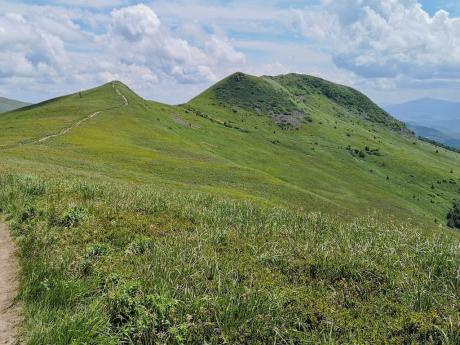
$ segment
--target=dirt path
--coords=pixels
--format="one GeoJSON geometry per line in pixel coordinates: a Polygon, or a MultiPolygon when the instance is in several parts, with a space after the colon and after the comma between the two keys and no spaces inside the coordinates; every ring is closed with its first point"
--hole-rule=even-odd
{"type": "MultiPolygon", "coordinates": [[[[26,143],[20,144],[15,144],[7,146],[1,147],[0,146],[0,150],[5,150],[13,148],[24,145],[33,144],[37,144],[42,143],[54,138],[62,136],[66,134],[74,128],[79,126],[83,123],[93,118],[103,112],[102,110],[93,113],[75,123],[70,126],[63,129],[59,132],[54,134],[50,134],[41,138],[26,143]]],[[[123,103],[124,104],[119,107],[128,106],[129,102],[126,96],[124,96],[121,92],[116,86],[114,82],[112,82],[112,86],[118,96],[122,99],[123,103]]],[[[3,345],[0,340],[0,345],[3,345]]]]}
{"type": "Polygon", "coordinates": [[[118,90],[120,89],[115,89],[117,94],[123,99],[124,106],[128,106],[129,104],[128,99],[118,90]]]}
{"type": "Polygon", "coordinates": [[[70,131],[73,128],[77,127],[84,122],[98,115],[102,111],[97,111],[99,112],[96,112],[83,119],[82,119],[75,123],[73,125],[62,130],[58,133],[50,135],[47,136],[39,139],[31,143],[41,143],[53,138],[58,137],[64,135],[70,131]]]}
{"type": "MultiPolygon", "coordinates": [[[[100,114],[103,111],[98,111],[84,118],[73,124],[69,127],[65,128],[58,133],[46,136],[30,143],[33,144],[42,143],[50,139],[58,137],[66,134],[72,129],[79,126],[83,123],[100,114]]],[[[123,106],[128,106],[129,104],[128,99],[120,92],[118,88],[116,88],[115,83],[112,82],[112,86],[114,89],[116,93],[123,101],[123,106]]]]}
{"type": "Polygon", "coordinates": [[[0,345],[12,345],[16,344],[16,332],[17,326],[20,320],[20,316],[19,306],[13,303],[15,297],[17,293],[18,285],[17,277],[18,271],[18,266],[15,254],[15,247],[9,233],[8,229],[4,224],[0,223],[0,345]]]}

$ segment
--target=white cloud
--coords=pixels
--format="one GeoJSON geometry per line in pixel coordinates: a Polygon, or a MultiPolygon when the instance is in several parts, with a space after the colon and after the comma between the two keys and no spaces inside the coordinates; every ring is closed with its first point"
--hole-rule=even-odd
{"type": "Polygon", "coordinates": [[[50,78],[56,75],[60,69],[68,63],[68,56],[64,46],[64,42],[57,36],[53,34],[36,27],[29,21],[19,14],[8,13],[0,17],[0,26],[2,29],[0,33],[0,79],[11,77],[41,78],[44,79],[50,78]]]}
{"type": "Polygon", "coordinates": [[[33,100],[44,99],[81,88],[93,86],[111,79],[123,80],[145,96],[156,99],[183,101],[218,79],[238,70],[259,75],[295,72],[312,74],[357,87],[379,99],[405,94],[419,94],[423,96],[436,89],[457,98],[460,91],[460,19],[442,11],[431,16],[422,9],[416,0],[322,0],[318,6],[318,0],[255,0],[251,1],[235,0],[228,2],[205,0],[154,0],[149,7],[144,4],[129,6],[132,0],[49,0],[45,2],[31,2],[0,0],[0,95],[33,100]]]}
{"type": "Polygon", "coordinates": [[[111,15],[112,17],[112,29],[114,33],[120,35],[129,41],[136,41],[140,40],[146,36],[150,36],[156,33],[160,26],[160,21],[155,12],[150,8],[142,4],[113,10],[111,15]]]}
{"type": "Polygon", "coordinates": [[[203,29],[199,33],[200,37],[192,43],[165,28],[161,27],[161,23],[153,9],[144,5],[138,5],[115,10],[111,14],[112,21],[111,29],[105,38],[106,45],[110,48],[110,55],[123,62],[123,65],[128,66],[134,64],[149,70],[157,76],[154,80],[164,80],[173,79],[180,83],[197,83],[205,81],[215,81],[226,68],[244,62],[245,56],[241,53],[236,51],[228,38],[211,33],[206,33],[203,29]]]}
{"type": "Polygon", "coordinates": [[[323,0],[323,9],[317,10],[307,9],[297,14],[298,27],[305,36],[316,39],[327,45],[337,65],[369,78],[395,77],[402,75],[420,79],[427,78],[460,78],[460,18],[453,18],[443,9],[432,16],[425,12],[416,0],[347,0],[341,1],[323,0]]]}
{"type": "Polygon", "coordinates": [[[112,8],[116,6],[126,5],[130,1],[124,0],[51,0],[50,3],[58,5],[63,5],[77,7],[100,8],[112,8]]]}
{"type": "Polygon", "coordinates": [[[245,62],[245,55],[236,50],[228,37],[222,34],[201,30],[200,37],[189,41],[187,35],[182,35],[181,31],[173,32],[162,26],[160,19],[152,8],[145,5],[135,5],[112,10],[106,14],[50,7],[45,9],[39,6],[17,6],[17,12],[0,13],[0,86],[15,84],[27,85],[32,81],[37,84],[46,83],[49,91],[51,84],[61,84],[72,85],[76,88],[81,88],[107,81],[109,78],[122,80],[135,87],[145,89],[157,84],[188,83],[208,83],[221,77],[236,66],[245,62]],[[83,29],[77,22],[91,23],[95,17],[97,22],[83,29]],[[92,33],[89,28],[95,28],[92,33]]]}

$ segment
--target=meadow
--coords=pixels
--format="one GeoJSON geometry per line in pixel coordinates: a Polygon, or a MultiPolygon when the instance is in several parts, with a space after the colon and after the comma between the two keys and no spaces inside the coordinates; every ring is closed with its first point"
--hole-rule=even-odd
{"type": "Polygon", "coordinates": [[[236,73],[184,105],[172,106],[144,100],[119,81],[0,115],[0,208],[16,239],[22,272],[19,301],[23,303],[25,320],[22,326],[22,340],[27,344],[168,344],[195,343],[220,344],[410,344],[414,343],[453,344],[460,343],[459,231],[447,228],[447,214],[459,192],[460,157],[457,153],[421,140],[357,91],[316,78],[296,75],[257,78],[236,73]]]}
{"type": "Polygon", "coordinates": [[[460,284],[458,269],[460,262],[458,239],[447,233],[423,234],[412,226],[398,223],[384,215],[373,214],[347,222],[318,212],[301,213],[281,208],[258,207],[249,202],[217,199],[206,194],[175,192],[149,187],[107,183],[93,183],[80,179],[41,179],[35,176],[2,174],[0,188],[0,203],[18,243],[22,270],[20,299],[24,302],[26,316],[23,335],[29,344],[175,344],[188,343],[315,344],[319,343],[400,344],[416,343],[457,344],[460,340],[459,298],[460,284]]]}

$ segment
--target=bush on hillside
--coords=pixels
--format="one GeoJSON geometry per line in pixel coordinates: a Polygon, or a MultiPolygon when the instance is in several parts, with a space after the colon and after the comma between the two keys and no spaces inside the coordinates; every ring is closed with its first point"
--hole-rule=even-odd
{"type": "Polygon", "coordinates": [[[452,207],[447,216],[448,222],[448,226],[452,228],[455,228],[460,229],[460,201],[456,200],[455,200],[452,207]]]}

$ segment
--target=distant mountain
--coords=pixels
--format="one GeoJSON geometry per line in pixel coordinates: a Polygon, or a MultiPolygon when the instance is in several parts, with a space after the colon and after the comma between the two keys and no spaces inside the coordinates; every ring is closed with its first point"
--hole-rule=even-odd
{"type": "Polygon", "coordinates": [[[385,110],[400,120],[412,124],[412,125],[431,128],[442,132],[455,139],[460,139],[460,103],[442,100],[428,98],[424,98],[400,104],[386,106],[385,110]]]}
{"type": "Polygon", "coordinates": [[[426,127],[422,126],[409,122],[408,121],[407,125],[411,130],[415,132],[417,136],[423,137],[437,142],[454,148],[460,149],[460,138],[454,138],[445,133],[433,128],[426,127]]]}
{"type": "Polygon", "coordinates": [[[6,98],[0,97],[0,113],[9,111],[24,107],[30,105],[30,103],[23,102],[6,98]]]}

